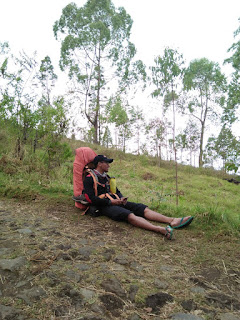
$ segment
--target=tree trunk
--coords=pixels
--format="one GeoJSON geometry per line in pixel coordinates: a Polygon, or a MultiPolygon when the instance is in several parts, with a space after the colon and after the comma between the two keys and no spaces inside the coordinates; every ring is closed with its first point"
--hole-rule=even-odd
{"type": "Polygon", "coordinates": [[[177,156],[177,152],[175,142],[175,103],[174,98],[173,83],[172,85],[172,97],[173,115],[173,149],[174,153],[175,167],[175,171],[176,191],[176,204],[178,207],[178,196],[179,198],[178,189],[178,171],[177,156]]]}

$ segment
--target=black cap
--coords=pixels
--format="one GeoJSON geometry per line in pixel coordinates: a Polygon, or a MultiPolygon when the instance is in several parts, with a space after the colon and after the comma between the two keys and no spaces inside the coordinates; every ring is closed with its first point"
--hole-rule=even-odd
{"type": "Polygon", "coordinates": [[[94,158],[93,162],[96,166],[98,163],[99,162],[105,162],[112,163],[113,161],[113,159],[110,159],[103,155],[98,155],[94,158]]]}

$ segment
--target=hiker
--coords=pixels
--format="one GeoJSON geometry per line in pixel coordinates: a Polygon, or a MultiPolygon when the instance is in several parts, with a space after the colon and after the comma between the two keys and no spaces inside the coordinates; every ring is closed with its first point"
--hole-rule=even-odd
{"type": "Polygon", "coordinates": [[[97,195],[95,195],[94,186],[94,177],[90,174],[87,175],[84,181],[84,188],[83,192],[87,201],[92,205],[99,209],[100,214],[108,217],[116,221],[125,221],[137,227],[160,233],[165,236],[169,240],[171,240],[173,235],[173,229],[177,229],[185,227],[191,223],[193,219],[191,216],[180,218],[167,217],[161,214],[151,210],[148,206],[140,203],[129,202],[127,197],[124,197],[117,188],[115,194],[110,193],[109,175],[107,175],[110,165],[114,159],[110,159],[103,155],[98,155],[94,158],[93,162],[95,166],[94,172],[97,176],[98,180],[97,185],[97,195]],[[148,220],[169,224],[165,227],[157,226],[149,222],[148,220]]]}

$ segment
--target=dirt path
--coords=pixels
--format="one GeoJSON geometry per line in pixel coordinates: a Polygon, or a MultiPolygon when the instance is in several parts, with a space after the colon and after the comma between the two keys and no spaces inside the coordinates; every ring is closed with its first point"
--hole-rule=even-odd
{"type": "Polygon", "coordinates": [[[32,320],[37,319],[83,319],[87,320],[114,319],[130,320],[149,319],[182,319],[193,320],[206,319],[235,320],[240,319],[240,261],[239,240],[228,236],[212,237],[202,231],[196,231],[194,224],[185,230],[175,232],[177,240],[167,241],[159,235],[134,228],[126,224],[116,223],[103,217],[93,218],[86,216],[79,216],[77,210],[71,206],[43,206],[39,201],[27,205],[1,199],[0,204],[0,319],[32,320]]]}

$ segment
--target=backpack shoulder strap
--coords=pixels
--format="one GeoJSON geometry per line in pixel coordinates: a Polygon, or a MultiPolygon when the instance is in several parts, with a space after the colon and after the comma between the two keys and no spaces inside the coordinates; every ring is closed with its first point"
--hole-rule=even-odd
{"type": "Polygon", "coordinates": [[[99,195],[98,194],[97,190],[98,178],[94,171],[94,170],[87,168],[86,167],[86,171],[92,176],[94,184],[94,188],[95,196],[99,195]]]}

